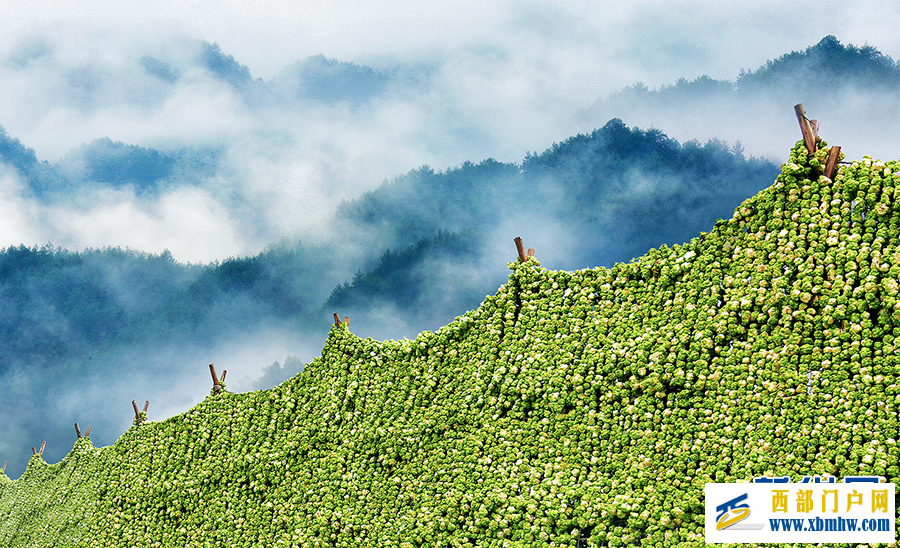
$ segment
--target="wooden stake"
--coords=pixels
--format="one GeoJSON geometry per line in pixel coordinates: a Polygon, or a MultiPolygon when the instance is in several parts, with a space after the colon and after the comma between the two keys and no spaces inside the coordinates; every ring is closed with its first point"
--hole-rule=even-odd
{"type": "Polygon", "coordinates": [[[836,171],[839,159],[841,147],[839,146],[832,146],[829,151],[828,156],[826,161],[826,165],[824,175],[832,180],[836,171]]]}
{"type": "Polygon", "coordinates": [[[5,473],[5,468],[7,467],[8,461],[6,461],[5,460],[4,465],[2,470],[0,470],[0,473],[5,473]]]}
{"type": "Polygon", "coordinates": [[[77,438],[82,438],[82,436],[78,423],[74,423],[75,431],[76,429],[77,438]]]}
{"type": "Polygon", "coordinates": [[[227,370],[223,370],[220,380],[220,383],[224,383],[225,379],[225,376],[227,372],[227,370]]]}
{"type": "Polygon", "coordinates": [[[334,323],[334,324],[336,327],[340,327],[341,326],[341,322],[339,314],[337,312],[333,313],[334,323]]]}
{"type": "Polygon", "coordinates": [[[527,257],[534,257],[535,252],[534,248],[529,248],[527,252],[527,257]]]}
{"type": "Polygon", "coordinates": [[[350,319],[348,315],[347,317],[345,317],[344,316],[343,325],[349,329],[349,323],[350,319]]]}
{"type": "Polygon", "coordinates": [[[794,106],[794,110],[798,120],[806,147],[810,155],[814,154],[816,150],[816,134],[818,123],[814,120],[809,120],[802,103],[801,103],[794,106]]]}
{"type": "Polygon", "coordinates": [[[85,434],[85,437],[90,437],[91,427],[89,426],[85,434]]]}
{"type": "Polygon", "coordinates": [[[145,401],[145,405],[143,409],[143,412],[146,413],[148,409],[150,401],[145,401]]]}
{"type": "Polygon", "coordinates": [[[521,237],[515,237],[514,240],[517,250],[518,254],[519,262],[526,262],[527,258],[521,237]]]}
{"type": "Polygon", "coordinates": [[[135,414],[136,421],[141,419],[135,399],[132,402],[135,414]]]}
{"type": "Polygon", "coordinates": [[[45,440],[42,444],[40,451],[39,450],[38,455],[42,457],[42,454],[44,450],[46,445],[46,441],[45,440]]]}
{"type": "Polygon", "coordinates": [[[209,364],[209,367],[212,378],[213,384],[216,387],[220,386],[219,381],[216,375],[214,364],[209,364]]]}

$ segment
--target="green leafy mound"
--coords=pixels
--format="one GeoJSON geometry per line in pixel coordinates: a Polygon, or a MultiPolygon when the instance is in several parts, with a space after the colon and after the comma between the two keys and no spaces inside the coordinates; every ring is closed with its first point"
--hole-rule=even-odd
{"type": "Polygon", "coordinates": [[[94,449],[88,437],[77,440],[68,455],[58,464],[47,464],[38,454],[31,458],[25,472],[18,480],[12,481],[4,474],[0,474],[0,546],[11,548],[15,546],[34,547],[44,546],[63,547],[76,546],[83,535],[85,525],[96,516],[95,511],[101,483],[108,482],[113,469],[105,457],[111,455],[114,448],[94,449]]]}
{"type": "Polygon", "coordinates": [[[705,482],[746,482],[763,475],[878,475],[899,484],[900,303],[898,299],[900,211],[894,192],[900,182],[900,162],[861,161],[840,169],[834,180],[810,178],[826,154],[824,141],[815,157],[808,158],[800,142],[773,186],[744,202],[731,218],[682,246],[656,248],[632,263],[572,272],[545,270],[535,259],[511,264],[510,280],[478,307],[436,332],[424,332],[415,340],[380,342],[357,337],[343,326],[332,328],[320,356],[300,374],[269,391],[213,394],[182,415],[131,427],[113,446],[94,451],[83,440],[61,464],[49,466],[36,457],[21,480],[0,482],[0,546],[54,546],[66,534],[84,547],[121,546],[411,547],[420,546],[700,546],[703,542],[703,490],[705,482]]]}

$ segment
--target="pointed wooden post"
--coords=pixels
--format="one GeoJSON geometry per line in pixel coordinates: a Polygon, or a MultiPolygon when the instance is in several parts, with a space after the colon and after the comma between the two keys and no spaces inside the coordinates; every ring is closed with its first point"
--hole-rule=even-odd
{"type": "Polygon", "coordinates": [[[334,323],[335,327],[345,327],[349,329],[349,323],[350,319],[349,316],[343,318],[343,322],[340,318],[339,314],[335,311],[333,314],[334,323]]]}
{"type": "Polygon", "coordinates": [[[77,421],[74,425],[76,432],[77,438],[80,439],[82,438],[82,435],[78,424],[77,421]]]}
{"type": "Polygon", "coordinates": [[[215,369],[213,364],[209,364],[209,367],[212,378],[213,383],[213,387],[212,389],[215,394],[219,393],[223,388],[220,383],[219,379],[217,378],[215,369]]]}
{"type": "Polygon", "coordinates": [[[836,171],[839,160],[841,147],[835,145],[830,148],[827,158],[824,174],[828,179],[833,179],[836,171]]]}
{"type": "MultiPolygon", "coordinates": [[[[141,417],[140,413],[135,400],[132,401],[135,416],[135,420],[139,423],[143,422],[145,419],[141,417]]],[[[150,402],[146,400],[144,405],[143,412],[146,414],[150,402]]]]}
{"type": "Polygon", "coordinates": [[[91,429],[92,427],[89,426],[86,432],[84,437],[90,437],[91,429]]]}
{"type": "Polygon", "coordinates": [[[521,237],[515,237],[514,240],[517,249],[519,262],[526,262],[527,260],[526,254],[521,237]]]}
{"type": "Polygon", "coordinates": [[[33,453],[33,455],[41,456],[42,458],[42,454],[46,445],[46,441],[45,440],[42,444],[40,451],[37,451],[35,447],[34,446],[32,447],[33,453]]]}
{"type": "Polygon", "coordinates": [[[794,110],[798,120],[806,147],[810,155],[814,154],[816,150],[816,141],[817,137],[816,133],[817,129],[817,122],[814,120],[809,120],[802,103],[801,103],[794,106],[794,110]]]}

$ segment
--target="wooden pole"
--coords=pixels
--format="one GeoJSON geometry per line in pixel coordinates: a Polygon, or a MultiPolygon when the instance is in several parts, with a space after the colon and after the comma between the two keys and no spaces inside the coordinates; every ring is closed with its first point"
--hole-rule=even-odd
{"type": "Polygon", "coordinates": [[[334,323],[334,324],[336,327],[340,327],[341,326],[341,322],[339,314],[337,312],[333,313],[334,323]]]}
{"type": "Polygon", "coordinates": [[[38,454],[38,455],[42,457],[42,454],[44,450],[46,445],[46,441],[45,440],[42,444],[41,448],[38,454]]]}
{"type": "Polygon", "coordinates": [[[78,439],[82,438],[82,436],[78,423],[74,423],[74,424],[77,436],[78,439]]]}
{"type": "Polygon", "coordinates": [[[524,247],[522,241],[521,237],[515,237],[514,240],[517,250],[518,254],[519,262],[526,262],[527,259],[524,247]]]}
{"type": "Polygon", "coordinates": [[[223,370],[220,380],[220,383],[224,383],[225,379],[225,376],[227,372],[227,370],[223,370]]]}
{"type": "Polygon", "coordinates": [[[145,401],[145,405],[143,409],[143,412],[146,413],[148,409],[150,401],[145,401]]]}
{"type": "Polygon", "coordinates": [[[213,384],[216,387],[220,386],[219,381],[216,375],[214,364],[209,364],[209,367],[212,378],[213,384]]]}
{"type": "Polygon", "coordinates": [[[6,473],[5,472],[5,468],[7,467],[8,461],[5,461],[4,464],[2,471],[1,469],[0,472],[6,473]]]}
{"type": "Polygon", "coordinates": [[[343,325],[349,329],[349,324],[350,320],[349,316],[345,317],[344,316],[343,325]]]}
{"type": "Polygon", "coordinates": [[[135,399],[132,402],[136,420],[140,420],[141,419],[135,399]]]}
{"type": "Polygon", "coordinates": [[[527,252],[527,257],[534,257],[535,252],[534,248],[529,248],[527,252]]]}
{"type": "Polygon", "coordinates": [[[817,124],[815,120],[809,120],[802,103],[795,105],[795,113],[798,119],[805,144],[809,155],[814,154],[816,150],[816,136],[817,124]]]}
{"type": "Polygon", "coordinates": [[[89,437],[90,436],[91,428],[93,428],[89,426],[85,434],[85,437],[89,437]]]}
{"type": "Polygon", "coordinates": [[[841,147],[835,145],[830,148],[826,162],[826,165],[824,175],[832,180],[836,171],[839,159],[841,147]]]}

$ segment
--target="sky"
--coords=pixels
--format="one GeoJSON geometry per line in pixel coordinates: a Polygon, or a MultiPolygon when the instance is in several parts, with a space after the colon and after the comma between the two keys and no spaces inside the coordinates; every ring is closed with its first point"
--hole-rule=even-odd
{"type": "MultiPolygon", "coordinates": [[[[197,1],[131,2],[96,0],[76,3],[49,0],[38,5],[5,1],[0,26],[0,126],[44,160],[56,164],[74,149],[100,138],[164,150],[191,146],[220,147],[220,170],[200,185],[178,185],[153,196],[140,196],[123,189],[86,193],[80,201],[47,207],[28,200],[15,173],[0,171],[0,191],[9,214],[0,226],[0,245],[50,243],[71,249],[112,245],[156,253],[168,248],[180,262],[206,262],[257,253],[276,240],[323,233],[330,212],[341,203],[424,164],[440,170],[491,157],[513,163],[575,134],[601,127],[607,120],[587,120],[577,115],[601,99],[639,81],[652,88],[703,75],[728,81],[788,52],[811,46],[832,33],[844,44],[871,45],[895,59],[900,58],[900,37],[895,33],[900,11],[895,2],[821,2],[808,12],[778,1],[624,2],[511,0],[432,3],[381,0],[375,2],[197,1]],[[252,77],[270,82],[295,63],[317,54],[382,70],[404,67],[429,73],[428,86],[376,98],[364,105],[327,104],[291,110],[249,108],[234,89],[191,66],[201,40],[218,44],[224,53],[249,68],[252,77]],[[148,55],[180,70],[178,83],[167,87],[140,71],[137,61],[148,55]]],[[[737,128],[718,112],[707,120],[667,118],[658,128],[678,140],[719,138],[743,143],[748,153],[780,162],[797,137],[795,130],[766,132],[757,127],[737,128]]],[[[784,128],[795,127],[791,104],[784,104],[784,128]]],[[[637,118],[624,122],[645,127],[654,121],[637,118]]]]}

